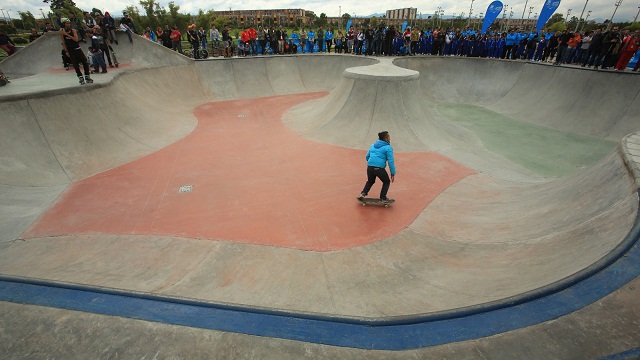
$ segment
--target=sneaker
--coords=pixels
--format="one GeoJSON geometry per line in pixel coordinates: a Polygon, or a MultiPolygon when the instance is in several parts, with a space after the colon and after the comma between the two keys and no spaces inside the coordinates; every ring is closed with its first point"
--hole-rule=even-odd
{"type": "Polygon", "coordinates": [[[64,66],[65,70],[69,70],[69,66],[65,66],[65,68],[64,66]]]}
{"type": "Polygon", "coordinates": [[[81,76],[77,77],[79,78],[79,83],[82,85],[86,84],[85,83],[85,79],[81,76]]]}
{"type": "Polygon", "coordinates": [[[358,200],[363,200],[365,198],[366,194],[362,193],[358,196],[357,197],[358,200]]]}
{"type": "Polygon", "coordinates": [[[381,197],[380,201],[383,203],[390,203],[391,201],[390,199],[386,198],[382,199],[381,197]]]}
{"type": "Polygon", "coordinates": [[[92,78],[90,76],[86,75],[84,80],[88,83],[92,83],[94,82],[92,78]]]}
{"type": "Polygon", "coordinates": [[[100,74],[104,74],[108,72],[105,70],[100,72],[102,73],[100,74]]]}
{"type": "Polygon", "coordinates": [[[114,68],[114,65],[113,64],[109,64],[109,66],[110,68],[114,68]]]}

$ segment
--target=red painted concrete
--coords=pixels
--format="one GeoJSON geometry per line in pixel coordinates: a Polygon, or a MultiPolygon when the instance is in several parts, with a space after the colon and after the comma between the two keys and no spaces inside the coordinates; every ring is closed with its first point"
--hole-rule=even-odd
{"type": "MultiPolygon", "coordinates": [[[[422,211],[443,189],[474,172],[441,155],[434,153],[396,153],[398,173],[388,195],[397,200],[391,208],[363,207],[355,199],[366,179],[365,151],[348,149],[313,142],[296,135],[285,127],[280,120],[285,110],[298,103],[316,98],[324,94],[296,95],[209,103],[196,108],[194,113],[200,122],[194,132],[182,140],[162,150],[133,162],[73,184],[49,210],[24,234],[25,238],[87,233],[142,234],[211,239],[321,251],[339,250],[370,243],[389,237],[411,224],[422,211]],[[178,190],[181,185],[193,185],[193,192],[179,194],[178,190]]],[[[378,181],[370,194],[375,196],[381,187],[378,181]]]]}

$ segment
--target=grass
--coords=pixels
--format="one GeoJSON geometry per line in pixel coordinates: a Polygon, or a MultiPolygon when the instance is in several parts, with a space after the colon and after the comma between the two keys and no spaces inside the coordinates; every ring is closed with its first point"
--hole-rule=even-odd
{"type": "Polygon", "coordinates": [[[447,118],[466,127],[479,136],[486,148],[545,177],[558,177],[566,175],[582,167],[590,165],[601,159],[615,148],[616,143],[611,141],[554,129],[517,120],[479,106],[447,103],[438,105],[438,111],[447,118]]]}

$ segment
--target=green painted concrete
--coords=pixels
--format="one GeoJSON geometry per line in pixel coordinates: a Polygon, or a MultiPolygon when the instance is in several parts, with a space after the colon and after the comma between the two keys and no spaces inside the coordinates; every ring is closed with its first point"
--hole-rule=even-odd
{"type": "Polygon", "coordinates": [[[445,117],[466,127],[478,135],[486,148],[532,171],[545,177],[560,177],[568,174],[579,168],[592,164],[601,159],[615,148],[615,142],[600,139],[523,122],[487,109],[481,106],[449,103],[438,104],[437,110],[445,117]]]}

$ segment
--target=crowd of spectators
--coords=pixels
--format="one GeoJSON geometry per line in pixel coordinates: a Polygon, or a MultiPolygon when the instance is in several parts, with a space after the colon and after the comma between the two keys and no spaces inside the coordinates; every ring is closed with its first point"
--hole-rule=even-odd
{"type": "MultiPolygon", "coordinates": [[[[556,65],[573,64],[604,69],[613,67],[617,70],[624,70],[638,50],[640,42],[640,31],[631,32],[627,30],[621,33],[618,28],[574,33],[567,30],[554,33],[550,31],[540,33],[520,31],[513,29],[503,33],[490,30],[485,34],[480,34],[472,28],[456,29],[448,28],[422,29],[407,27],[403,30],[390,26],[369,26],[357,29],[352,26],[344,32],[340,29],[335,30],[331,27],[315,29],[302,27],[300,31],[293,30],[290,35],[281,27],[249,26],[243,29],[237,41],[238,55],[243,56],[273,54],[282,54],[324,52],[347,53],[369,56],[400,56],[431,55],[477,57],[552,62],[556,65]]],[[[221,46],[228,50],[234,47],[227,26],[221,33],[214,25],[208,32],[201,27],[195,32],[195,25],[191,25],[188,31],[188,39],[194,49],[208,49],[210,39],[212,51],[221,46]]],[[[143,36],[180,52],[179,44],[163,39],[168,27],[163,30],[158,28],[155,33],[148,28],[143,36]]],[[[181,35],[176,28],[170,31],[176,33],[176,39],[181,35]]],[[[633,71],[638,70],[637,64],[633,71]]]]}
{"type": "MultiPolygon", "coordinates": [[[[617,70],[624,70],[639,48],[639,31],[631,32],[627,30],[621,33],[617,27],[583,32],[527,32],[516,29],[501,32],[490,29],[484,35],[471,28],[429,28],[407,27],[401,30],[393,26],[368,26],[357,28],[352,26],[344,31],[330,27],[307,28],[303,27],[288,34],[286,29],[281,26],[247,26],[233,39],[228,26],[218,30],[214,25],[209,29],[197,28],[192,23],[184,34],[176,27],[158,27],[154,30],[148,27],[142,31],[141,36],[182,53],[182,41],[185,36],[193,50],[194,56],[198,58],[201,50],[220,53],[227,57],[235,55],[244,56],[322,52],[349,53],[368,56],[404,56],[427,55],[475,57],[551,62],[556,65],[571,64],[606,69],[613,67],[617,70]]],[[[91,14],[86,12],[81,20],[70,11],[69,19],[83,41],[99,27],[108,45],[103,51],[111,64],[108,52],[110,43],[117,44],[116,29],[125,32],[130,40],[138,31],[133,20],[125,13],[118,23],[108,12],[91,14]]],[[[6,35],[0,33],[0,45],[9,53],[12,44],[6,35]]],[[[38,36],[37,31],[33,30],[29,40],[38,36]]],[[[45,32],[52,29],[48,23],[45,32]]]]}

